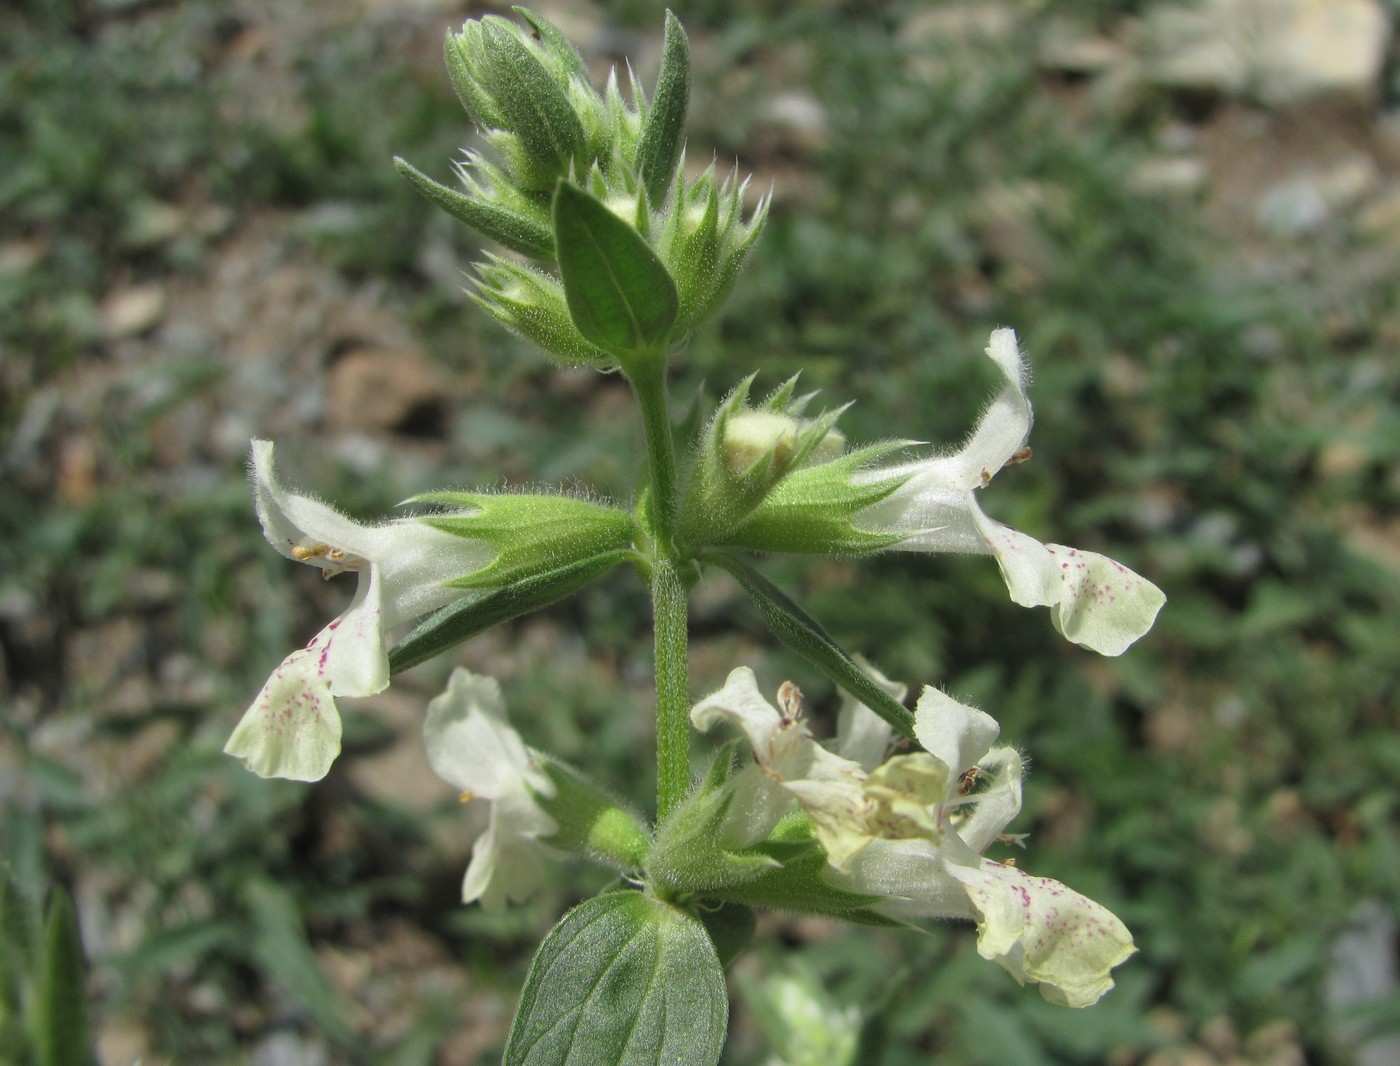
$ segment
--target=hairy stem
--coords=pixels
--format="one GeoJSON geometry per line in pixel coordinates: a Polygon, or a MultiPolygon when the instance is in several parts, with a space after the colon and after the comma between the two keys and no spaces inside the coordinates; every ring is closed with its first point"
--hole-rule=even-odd
{"type": "Polygon", "coordinates": [[[658,354],[656,358],[636,360],[626,372],[640,405],[644,424],[650,487],[650,516],[652,527],[651,593],[653,601],[657,702],[658,771],[658,819],[662,819],[684,799],[689,789],[688,588],[679,570],[674,534],[678,507],[673,435],[666,394],[665,360],[658,354]]]}
{"type": "Polygon", "coordinates": [[[646,441],[651,495],[650,505],[658,556],[674,560],[674,529],[678,503],[673,437],[666,392],[665,361],[659,354],[655,358],[641,359],[627,369],[627,376],[641,407],[646,441]]]}
{"type": "Polygon", "coordinates": [[[653,597],[657,697],[658,777],[658,821],[665,818],[686,796],[690,788],[687,588],[675,564],[670,559],[660,558],[653,565],[651,589],[653,597]]]}

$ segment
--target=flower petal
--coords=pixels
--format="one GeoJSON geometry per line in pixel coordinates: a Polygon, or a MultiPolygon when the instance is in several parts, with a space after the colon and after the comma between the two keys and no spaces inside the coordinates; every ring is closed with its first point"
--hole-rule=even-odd
{"type": "Polygon", "coordinates": [[[528,897],[544,879],[544,857],[549,853],[539,840],[557,832],[557,823],[537,804],[536,795],[553,796],[556,789],[518,733],[509,725],[498,682],[459,667],[452,672],[446,691],[430,702],[424,725],[425,746],[434,771],[470,798],[472,807],[489,802],[489,824],[476,840],[463,884],[463,902],[481,901],[486,909],[501,910],[509,900],[518,902],[528,897]]]}
{"type": "MultiPolygon", "coordinates": [[[[873,909],[888,917],[909,921],[920,919],[971,919],[975,916],[966,889],[948,873],[946,857],[947,848],[932,840],[916,838],[890,840],[877,838],[869,842],[843,869],[827,868],[823,874],[830,884],[850,892],[884,897],[873,909]]],[[[967,861],[976,862],[976,856],[966,855],[967,861]]]]}
{"type": "Polygon", "coordinates": [[[925,686],[915,709],[915,737],[924,748],[950,770],[950,789],[956,787],[957,779],[981,760],[998,736],[1000,726],[989,715],[963,704],[932,686],[925,686]]]}
{"type": "Polygon", "coordinates": [[[978,762],[977,767],[981,774],[992,779],[987,787],[974,795],[963,809],[967,812],[956,825],[956,833],[972,851],[980,855],[994,842],[1021,809],[1023,761],[1016,749],[1003,746],[992,750],[978,762]]]}
{"type": "Polygon", "coordinates": [[[691,719],[694,726],[702,732],[707,732],[720,721],[728,721],[740,729],[748,740],[758,762],[766,766],[773,762],[772,742],[776,731],[782,723],[782,715],[760,693],[753,670],[747,667],[738,667],[729,674],[724,686],[696,704],[691,711],[691,719]]]}
{"type": "MultiPolygon", "coordinates": [[[[834,753],[861,766],[867,773],[882,763],[893,740],[893,727],[850,694],[842,690],[841,705],[838,715],[836,740],[830,747],[834,753]]],[[[878,685],[901,703],[907,694],[907,687],[886,677],[863,660],[860,666],[878,685]]]]}
{"type": "Polygon", "coordinates": [[[285,557],[315,563],[293,554],[294,549],[308,542],[319,542],[336,547],[360,557],[369,558],[374,554],[373,528],[355,522],[331,506],[304,495],[286,490],[277,479],[274,464],[274,445],[272,441],[256,440],[252,442],[251,472],[257,513],[268,541],[285,557]]]}
{"type": "MultiPolygon", "coordinates": [[[[728,720],[742,730],[751,744],[758,771],[797,800],[812,818],[830,861],[838,865],[870,840],[863,821],[867,804],[861,787],[865,776],[859,765],[830,752],[814,741],[801,718],[784,718],[760,693],[752,670],[742,666],[731,672],[724,687],[696,704],[691,713],[693,723],[704,732],[720,720],[728,720]]],[[[746,784],[747,796],[735,796],[757,803],[761,811],[759,818],[741,809],[734,810],[726,821],[725,836],[750,833],[778,812],[772,793],[746,784]]]]}
{"type": "Polygon", "coordinates": [[[1166,598],[1159,588],[1126,567],[1102,555],[1055,544],[1045,544],[988,518],[974,505],[975,519],[997,561],[1014,602],[1024,606],[1052,606],[1052,624],[1068,639],[1105,655],[1118,656],[1150,629],[1166,598]]]}
{"type": "Polygon", "coordinates": [[[321,669],[335,696],[368,697],[384,690],[390,683],[390,669],[384,637],[382,599],[383,582],[373,566],[360,576],[355,596],[345,611],[322,631],[324,650],[321,669]]]}
{"type": "Polygon", "coordinates": [[[1011,866],[985,861],[977,867],[950,865],[947,872],[963,884],[978,916],[978,951],[984,958],[998,962],[1021,983],[1040,982],[1042,995],[1052,1002],[1075,1007],[1090,1006],[1114,985],[1110,971],[1136,951],[1130,933],[1118,918],[1102,906],[1051,879],[1036,877],[1011,866]]]}
{"type": "Polygon", "coordinates": [[[527,791],[527,786],[544,795],[553,795],[553,786],[539,769],[516,729],[510,726],[498,681],[459,667],[453,670],[446,690],[429,703],[424,724],[424,738],[429,760],[436,773],[457,789],[485,799],[496,800],[527,791]]]}
{"type": "Polygon", "coordinates": [[[471,858],[463,879],[462,901],[465,905],[479,900],[484,910],[495,912],[504,910],[508,902],[520,903],[529,898],[546,880],[546,850],[533,836],[525,836],[513,831],[509,817],[500,817],[497,808],[493,805],[490,824],[474,844],[471,858]]]}
{"type": "Polygon", "coordinates": [[[992,332],[985,354],[999,367],[1004,379],[1002,386],[988,404],[972,433],[958,454],[962,470],[962,488],[967,489],[981,488],[1008,463],[1026,443],[1032,426],[1033,416],[1026,389],[1026,371],[1013,329],[1001,328],[992,332]]]}
{"type": "Polygon", "coordinates": [[[275,670],[234,731],[224,749],[261,777],[278,777],[312,782],[323,778],[340,750],[341,722],[323,666],[326,642],[324,630],[308,647],[293,653],[275,670]]]}

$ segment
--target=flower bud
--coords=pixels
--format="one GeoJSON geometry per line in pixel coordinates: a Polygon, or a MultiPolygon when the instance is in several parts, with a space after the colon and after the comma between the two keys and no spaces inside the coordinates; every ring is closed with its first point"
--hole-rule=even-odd
{"type": "Polygon", "coordinates": [[[598,129],[603,103],[592,89],[580,57],[555,29],[537,15],[528,13],[533,33],[498,15],[466,22],[459,33],[447,35],[445,53],[450,76],[464,108],[481,127],[502,157],[513,181],[524,190],[544,191],[569,172],[577,158],[582,163],[588,139],[585,125],[598,129]],[[580,116],[580,104],[589,121],[580,116]]]}
{"type": "Polygon", "coordinates": [[[681,536],[690,546],[699,547],[718,542],[744,521],[774,487],[793,470],[819,456],[839,454],[845,441],[833,427],[843,408],[810,421],[799,416],[812,396],[793,398],[794,379],[756,408],[746,406],[752,377],[739,385],[723,402],[702,436],[692,477],[682,505],[681,536]]]}
{"type": "MultiPolygon", "coordinates": [[[[762,231],[767,218],[769,198],[765,196],[746,222],[743,216],[743,196],[748,180],[740,181],[732,173],[721,183],[712,165],[688,187],[678,181],[656,243],[658,253],[676,283],[680,301],[677,331],[691,332],[719,307],[730,291],[739,272],[762,231]]],[[[683,158],[677,169],[683,169],[683,158]]]]}

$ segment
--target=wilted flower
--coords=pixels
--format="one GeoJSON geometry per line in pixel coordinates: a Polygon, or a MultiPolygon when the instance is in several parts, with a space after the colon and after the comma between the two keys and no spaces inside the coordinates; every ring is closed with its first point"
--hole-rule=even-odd
{"type": "Polygon", "coordinates": [[[1166,598],[1157,587],[1110,558],[1056,544],[1043,544],[984,515],[974,495],[1004,466],[1024,458],[1033,415],[1026,391],[1026,373],[1012,329],[994,330],[986,352],[1002,372],[1004,381],[962,449],[955,453],[861,473],[854,480],[872,483],[902,476],[908,478],[886,498],[863,511],[856,523],[873,532],[903,534],[905,539],[890,545],[891,550],[991,554],[996,558],[1014,601],[1024,606],[1051,606],[1054,626],[1069,639],[1107,655],[1118,655],[1149,629],[1166,598]]]}
{"type": "Polygon", "coordinates": [[[355,597],[343,613],[313,637],[306,647],[290,654],[275,670],[234,731],[224,749],[261,776],[311,781],[324,777],[340,748],[341,726],[334,696],[362,697],[381,692],[389,683],[390,671],[384,636],[388,630],[463,595],[463,590],[445,587],[444,582],[474,572],[490,562],[496,551],[478,541],[447,533],[410,518],[374,525],[358,524],[327,504],[285,489],[275,478],[272,442],[254,441],[251,465],[257,512],[268,541],[286,557],[319,567],[327,579],[349,570],[359,576],[355,597]]]}
{"type": "MultiPolygon", "coordinates": [[[[694,706],[691,720],[704,731],[723,718],[738,726],[750,741],[756,764],[734,777],[734,798],[725,832],[733,848],[760,841],[795,802],[809,814],[829,860],[827,880],[845,891],[884,897],[873,909],[892,918],[963,918],[977,921],[979,953],[1000,963],[1021,982],[1039,982],[1047,999],[1076,1007],[1093,1003],[1114,984],[1108,972],[1134,951],[1129,931],[1108,910],[1058,883],[982,857],[1021,807],[1022,759],[1012,747],[992,747],[1000,729],[992,718],[928,687],[917,704],[915,733],[924,751],[890,757],[869,771],[813,741],[799,714],[781,713],[760,695],[751,669],[738,668],[722,689],[694,706]]],[[[878,737],[882,730],[864,719],[874,713],[857,705],[845,718],[846,728],[878,737]]]]}
{"type": "Polygon", "coordinates": [[[452,674],[446,691],[429,703],[424,729],[427,752],[434,770],[457,789],[470,806],[489,805],[488,827],[476,840],[463,883],[462,897],[465,904],[479,900],[486,909],[502,910],[507,900],[518,902],[528,897],[541,882],[547,850],[539,841],[556,833],[557,825],[541,807],[535,797],[553,797],[555,789],[537,757],[509,724],[498,681],[457,667],[452,674]]]}

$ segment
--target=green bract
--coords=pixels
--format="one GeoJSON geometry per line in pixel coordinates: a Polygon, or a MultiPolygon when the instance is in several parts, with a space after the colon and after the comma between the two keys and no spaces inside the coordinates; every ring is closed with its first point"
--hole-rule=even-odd
{"type": "Polygon", "coordinates": [[[650,846],[650,837],[640,815],[577,769],[550,757],[542,757],[542,770],[552,786],[552,793],[536,795],[538,806],[556,822],[556,832],[541,839],[543,843],[564,851],[585,855],[624,874],[633,874],[642,867],[650,846]]]}
{"type": "Polygon", "coordinates": [[[502,157],[513,181],[525,190],[546,190],[577,161],[584,162],[585,130],[570,93],[570,82],[581,73],[581,63],[570,63],[551,42],[539,43],[506,18],[490,16],[479,21],[467,21],[459,34],[448,36],[445,48],[448,67],[460,100],[502,157]]]}
{"type": "Polygon", "coordinates": [[[438,492],[417,496],[413,502],[434,504],[453,510],[450,514],[423,516],[422,522],[439,530],[483,544],[496,551],[493,561],[473,573],[445,582],[449,587],[469,589],[499,588],[588,559],[629,547],[634,535],[633,518],[628,512],[583,499],[559,495],[500,493],[438,492]]]}
{"type": "Polygon", "coordinates": [[[497,16],[468,21],[445,41],[447,66],[457,94],[490,146],[486,153],[468,150],[456,168],[464,190],[450,189],[402,160],[395,161],[400,172],[433,203],[507,248],[540,261],[559,260],[563,281],[494,256],[477,266],[475,300],[496,318],[567,364],[607,368],[640,351],[656,352],[688,335],[718,307],[762,230],[768,203],[763,199],[747,223],[743,216],[744,183],[732,175],[719,183],[713,165],[688,187],[684,179],[684,125],[689,103],[690,67],[688,40],[677,18],[668,12],[661,67],[652,99],[632,75],[629,101],[624,100],[614,71],[601,94],[592,87],[582,58],[552,24],[534,12],[516,7],[529,29],[497,16]],[[611,226],[580,196],[583,189],[621,222],[611,226]]]}
{"type": "Polygon", "coordinates": [[[906,475],[896,473],[862,480],[856,476],[881,458],[908,446],[903,442],[887,442],[857,448],[847,453],[794,471],[771,489],[738,527],[726,531],[718,542],[754,551],[836,555],[859,554],[884,549],[898,543],[902,537],[863,528],[854,521],[862,512],[885,499],[902,485],[906,475]]]}

